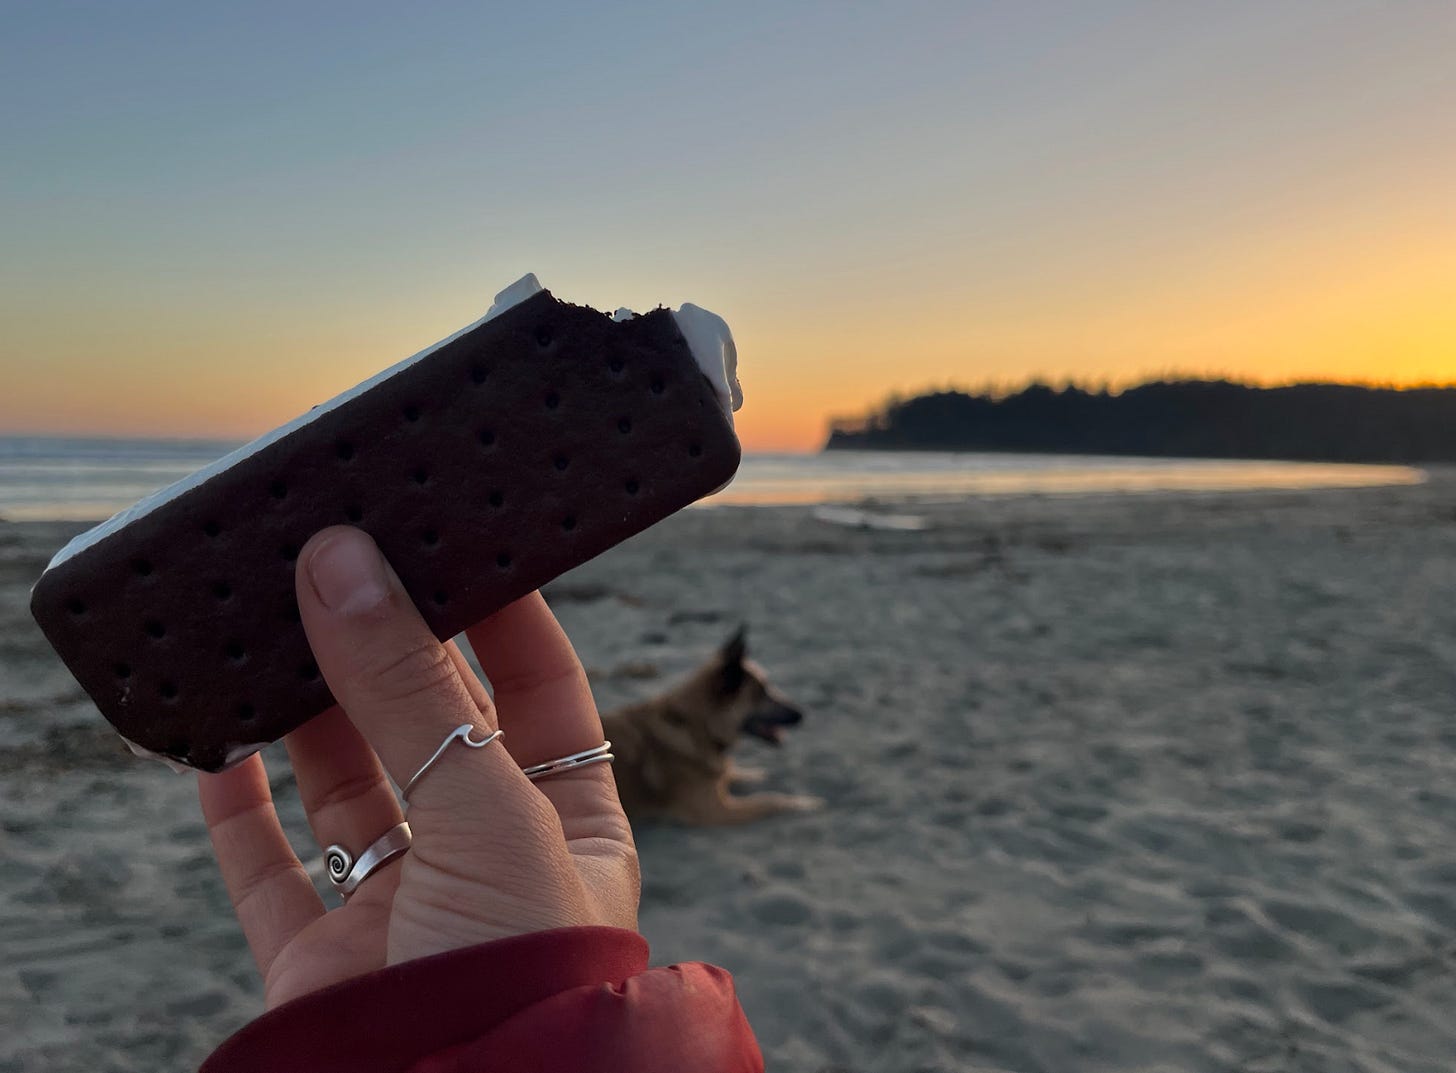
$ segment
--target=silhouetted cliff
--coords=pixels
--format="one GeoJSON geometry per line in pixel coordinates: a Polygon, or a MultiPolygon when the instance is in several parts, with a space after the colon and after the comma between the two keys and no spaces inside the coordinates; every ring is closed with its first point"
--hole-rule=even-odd
{"type": "Polygon", "coordinates": [[[1222,380],[1145,383],[1117,394],[1034,385],[1006,398],[946,391],[891,402],[864,418],[834,421],[826,449],[968,450],[1229,458],[1259,458],[1357,462],[1456,462],[1456,388],[1389,389],[1322,383],[1263,389],[1222,380]]]}

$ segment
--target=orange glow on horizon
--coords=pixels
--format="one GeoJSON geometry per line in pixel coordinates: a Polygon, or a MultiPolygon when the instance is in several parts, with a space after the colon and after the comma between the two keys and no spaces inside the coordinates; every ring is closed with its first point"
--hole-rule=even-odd
{"type": "MultiPolygon", "coordinates": [[[[1456,382],[1456,246],[1439,233],[1386,232],[1347,213],[1342,229],[1317,233],[1298,249],[1271,235],[1260,245],[1206,251],[1199,265],[1173,275],[1161,263],[1134,263],[1102,278],[1078,265],[1050,265],[1035,281],[959,281],[952,264],[932,264],[934,285],[892,280],[873,307],[853,301],[868,280],[809,281],[799,293],[740,293],[724,308],[738,339],[746,401],[736,423],[747,450],[814,451],[823,444],[831,418],[864,414],[893,392],[908,395],[952,385],[1009,390],[1033,380],[1125,387],[1140,380],[1173,376],[1220,377],[1267,385],[1317,379],[1407,386],[1456,382]]],[[[369,294],[331,307],[162,306],[118,299],[79,321],[59,298],[10,330],[4,384],[0,399],[0,432],[248,439],[290,419],[425,345],[476,308],[457,293],[424,292],[382,305],[369,294]]]]}

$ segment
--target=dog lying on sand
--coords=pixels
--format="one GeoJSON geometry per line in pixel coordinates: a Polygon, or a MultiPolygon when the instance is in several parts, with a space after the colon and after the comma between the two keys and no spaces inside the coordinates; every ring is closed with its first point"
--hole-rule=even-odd
{"type": "Polygon", "coordinates": [[[621,801],[630,820],[665,819],[691,825],[739,824],[786,812],[814,810],[823,804],[818,798],[770,792],[733,795],[729,785],[757,781],[762,773],[735,768],[728,754],[741,735],[752,735],[779,746],[784,728],[800,723],[803,714],[768,684],[762,668],[747,658],[746,629],[741,629],[713,657],[681,683],[657,697],[604,714],[602,720],[616,760],[612,765],[621,801]]]}

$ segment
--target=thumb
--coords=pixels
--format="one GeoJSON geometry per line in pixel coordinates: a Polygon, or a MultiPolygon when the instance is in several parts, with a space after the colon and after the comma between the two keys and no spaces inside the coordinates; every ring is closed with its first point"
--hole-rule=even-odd
{"type": "MultiPolygon", "coordinates": [[[[403,787],[453,729],[467,722],[488,732],[495,730],[494,708],[481,709],[461,678],[456,663],[423,620],[396,575],[367,533],[348,527],[333,527],[319,532],[301,549],[295,582],[300,613],[318,666],[339,704],[374,749],[397,784],[403,787]]],[[[483,751],[505,757],[503,748],[483,751]]]]}

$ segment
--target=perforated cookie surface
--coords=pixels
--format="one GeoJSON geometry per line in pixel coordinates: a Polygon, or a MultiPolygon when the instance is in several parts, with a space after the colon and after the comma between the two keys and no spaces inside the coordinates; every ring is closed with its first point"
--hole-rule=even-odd
{"type": "Polygon", "coordinates": [[[444,639],[724,484],[736,470],[741,452],[731,425],[666,310],[616,324],[599,312],[560,302],[544,291],[445,345],[426,358],[57,565],[43,576],[32,593],[32,612],[48,638],[107,719],[131,742],[199,769],[219,771],[241,747],[275,740],[334,703],[310,655],[293,593],[297,552],[313,533],[332,524],[356,524],[375,538],[436,635],[444,639]]]}

